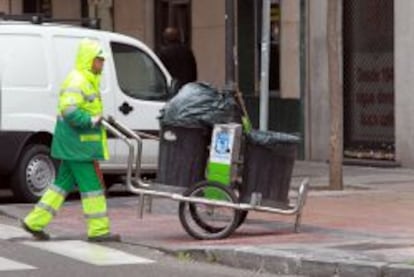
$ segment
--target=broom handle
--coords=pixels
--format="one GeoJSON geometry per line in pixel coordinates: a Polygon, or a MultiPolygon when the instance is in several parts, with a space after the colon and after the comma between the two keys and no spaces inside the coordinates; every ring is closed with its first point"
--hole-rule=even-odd
{"type": "Polygon", "coordinates": [[[252,126],[245,103],[240,90],[239,90],[237,86],[234,92],[235,99],[241,109],[242,113],[242,120],[243,128],[246,133],[250,133],[252,126]]]}
{"type": "Polygon", "coordinates": [[[244,100],[239,89],[237,87],[235,91],[235,96],[236,100],[238,103],[242,111],[243,115],[244,116],[248,118],[249,118],[249,117],[245,104],[244,100]]]}

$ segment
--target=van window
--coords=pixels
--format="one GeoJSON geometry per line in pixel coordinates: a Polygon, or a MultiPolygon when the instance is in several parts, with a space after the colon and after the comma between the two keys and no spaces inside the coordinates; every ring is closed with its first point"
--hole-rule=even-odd
{"type": "Polygon", "coordinates": [[[48,66],[46,59],[46,50],[41,37],[37,35],[29,35],[21,34],[17,35],[13,34],[2,34],[0,37],[0,47],[2,71],[2,84],[3,88],[35,88],[35,89],[47,87],[49,83],[48,66]]]}
{"type": "Polygon", "coordinates": [[[125,94],[136,99],[161,101],[166,99],[167,95],[167,86],[165,78],[158,66],[148,55],[138,48],[125,44],[112,42],[111,45],[119,87],[125,94]]]}

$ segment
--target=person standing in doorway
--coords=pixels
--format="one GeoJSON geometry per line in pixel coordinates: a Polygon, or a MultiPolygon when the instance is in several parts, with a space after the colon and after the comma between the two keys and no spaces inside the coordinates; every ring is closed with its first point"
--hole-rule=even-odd
{"type": "Polygon", "coordinates": [[[58,114],[53,138],[51,151],[52,157],[61,161],[57,176],[52,185],[50,185],[40,200],[33,209],[21,222],[23,229],[32,234],[38,240],[48,240],[49,236],[44,230],[64,202],[67,195],[77,186],[80,192],[84,215],[86,219],[88,240],[93,242],[110,241],[119,241],[121,236],[110,233],[110,224],[107,212],[107,205],[103,187],[97,165],[97,160],[109,159],[106,131],[100,124],[102,117],[103,107],[100,92],[100,80],[105,58],[103,50],[98,42],[87,39],[82,39],[78,47],[75,68],[65,79],[61,87],[58,104],[58,114]]]}
{"type": "Polygon", "coordinates": [[[187,83],[197,81],[197,70],[196,61],[192,50],[180,41],[180,37],[179,32],[176,28],[168,27],[163,33],[164,44],[159,51],[158,55],[165,66],[172,76],[174,78],[177,80],[177,85],[178,89],[187,83]]]}

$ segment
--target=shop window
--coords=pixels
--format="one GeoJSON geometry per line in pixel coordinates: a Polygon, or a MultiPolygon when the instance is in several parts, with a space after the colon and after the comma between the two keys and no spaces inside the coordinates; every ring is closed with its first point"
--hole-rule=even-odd
{"type": "Polygon", "coordinates": [[[345,157],[363,159],[395,160],[395,111],[394,56],[394,1],[386,0],[349,0],[344,2],[343,16],[344,46],[344,139],[345,157]]]}

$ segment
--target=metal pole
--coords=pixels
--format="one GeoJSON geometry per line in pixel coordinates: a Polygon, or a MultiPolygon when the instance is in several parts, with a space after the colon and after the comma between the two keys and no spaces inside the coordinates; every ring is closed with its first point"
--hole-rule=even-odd
{"type": "Polygon", "coordinates": [[[306,88],[307,72],[306,70],[307,66],[307,34],[306,30],[307,26],[306,21],[307,23],[307,9],[306,5],[305,0],[300,0],[300,133],[301,131],[302,142],[300,146],[299,157],[305,160],[306,131],[305,133],[306,128],[305,125],[306,103],[305,98],[307,94],[305,92],[306,88]]]}
{"type": "Polygon", "coordinates": [[[270,42],[270,16],[271,0],[263,0],[262,5],[262,29],[261,52],[261,69],[260,92],[260,130],[268,130],[269,99],[269,64],[270,42]]]}
{"type": "Polygon", "coordinates": [[[234,88],[235,76],[234,52],[235,36],[234,28],[235,24],[234,7],[234,0],[226,0],[225,5],[225,58],[226,56],[225,63],[225,75],[226,85],[230,88],[234,88]]]}

